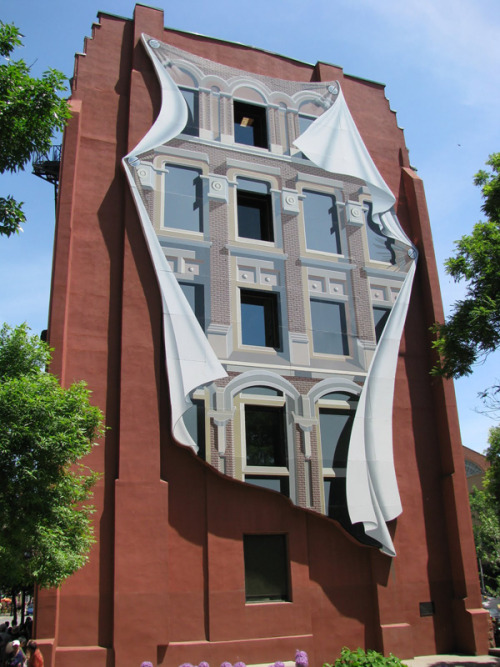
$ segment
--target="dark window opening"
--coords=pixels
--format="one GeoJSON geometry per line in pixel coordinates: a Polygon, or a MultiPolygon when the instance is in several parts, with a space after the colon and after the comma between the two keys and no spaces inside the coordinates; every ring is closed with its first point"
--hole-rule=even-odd
{"type": "Polygon", "coordinates": [[[341,254],[340,234],[337,210],[335,196],[313,191],[304,190],[303,193],[305,197],[303,203],[304,219],[306,239],[306,245],[309,250],[316,250],[338,254],[341,254]]]}
{"type": "Polygon", "coordinates": [[[188,120],[186,125],[182,131],[182,133],[194,136],[199,136],[199,98],[198,91],[180,87],[179,89],[185,100],[188,108],[188,120]]]}
{"type": "Polygon", "coordinates": [[[373,306],[374,327],[375,325],[376,342],[378,343],[380,339],[391,311],[391,309],[386,307],[377,307],[373,306]]]}
{"type": "Polygon", "coordinates": [[[247,602],[290,601],[289,582],[289,568],[287,542],[286,535],[243,535],[245,578],[245,593],[247,602]]]}
{"type": "Polygon", "coordinates": [[[251,466],[280,467],[287,467],[287,458],[285,412],[284,407],[266,406],[245,404],[245,432],[246,454],[246,465],[251,466]]]}
{"type": "Polygon", "coordinates": [[[271,292],[262,292],[255,290],[241,290],[241,312],[242,344],[249,345],[268,347],[279,349],[280,345],[278,307],[278,295],[271,292]]]}
{"type": "Polygon", "coordinates": [[[244,102],[234,101],[234,134],[236,143],[265,148],[268,148],[266,113],[266,108],[264,107],[244,102]]]}
{"type": "Polygon", "coordinates": [[[394,239],[388,237],[383,234],[381,228],[373,221],[372,214],[373,206],[371,202],[364,201],[364,205],[368,207],[368,211],[366,215],[366,227],[370,259],[389,263],[395,265],[396,259],[394,248],[394,239]]]}
{"type": "Polygon", "coordinates": [[[310,299],[312,327],[313,331],[313,347],[315,352],[324,354],[343,355],[348,355],[349,353],[345,307],[343,303],[333,302],[322,300],[310,299]]]}
{"type": "Polygon", "coordinates": [[[274,241],[271,198],[270,194],[265,194],[243,191],[238,189],[237,196],[238,234],[240,237],[271,242],[274,241]]]}

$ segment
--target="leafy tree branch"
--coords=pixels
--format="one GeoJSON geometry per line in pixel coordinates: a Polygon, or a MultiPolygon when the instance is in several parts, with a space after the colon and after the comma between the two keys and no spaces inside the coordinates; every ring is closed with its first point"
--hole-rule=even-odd
{"type": "MultiPolygon", "coordinates": [[[[60,72],[54,69],[50,69],[43,73],[41,78],[32,77],[29,66],[22,60],[12,60],[11,55],[16,47],[22,46],[21,34],[17,26],[0,22],[0,54],[7,62],[0,64],[0,174],[24,169],[31,159],[34,153],[44,153],[49,150],[54,132],[63,129],[70,115],[67,101],[59,96],[66,88],[66,77],[60,72]]],[[[9,236],[20,231],[21,224],[25,222],[25,216],[22,210],[22,203],[16,201],[10,196],[0,198],[0,235],[9,236]]]]}

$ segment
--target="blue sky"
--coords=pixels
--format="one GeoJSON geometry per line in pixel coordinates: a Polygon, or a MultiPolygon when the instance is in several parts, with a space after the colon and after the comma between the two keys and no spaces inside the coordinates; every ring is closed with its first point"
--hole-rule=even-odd
{"type": "MultiPolygon", "coordinates": [[[[385,83],[386,94],[404,131],[411,160],[425,184],[445,309],[464,292],[442,271],[444,260],[452,254],[454,241],[471,230],[474,223],[481,219],[479,190],[471,184],[474,173],[482,166],[491,152],[500,151],[500,2],[496,0],[296,0],[253,0],[250,6],[226,0],[175,2],[171,0],[155,0],[154,6],[164,9],[166,26],[248,44],[311,63],[321,60],[341,66],[346,73],[385,83]]],[[[54,226],[54,188],[27,172],[21,174],[0,176],[0,193],[9,193],[24,201],[29,221],[18,238],[0,239],[0,320],[13,325],[25,321],[38,333],[47,323],[54,226]]],[[[84,37],[90,35],[98,10],[132,18],[134,3],[130,0],[87,0],[78,3],[65,0],[2,0],[0,20],[17,24],[25,36],[25,47],[15,54],[31,64],[36,75],[53,66],[71,77],[75,52],[82,52],[84,37]]],[[[499,352],[477,367],[473,375],[455,383],[464,444],[481,452],[486,447],[488,430],[495,422],[476,411],[482,407],[476,393],[500,379],[499,352]]]]}

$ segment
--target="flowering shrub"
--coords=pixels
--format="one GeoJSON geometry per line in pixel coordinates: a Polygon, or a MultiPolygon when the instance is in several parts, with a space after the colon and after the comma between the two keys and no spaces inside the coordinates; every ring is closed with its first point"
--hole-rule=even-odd
{"type": "Polygon", "coordinates": [[[296,667],[308,667],[308,657],[306,652],[304,651],[297,650],[296,652],[295,661],[296,667]]]}
{"type": "Polygon", "coordinates": [[[369,650],[366,652],[360,648],[352,651],[345,646],[341,652],[341,656],[337,659],[333,665],[326,663],[322,667],[407,667],[401,660],[392,654],[387,657],[373,650],[369,650]]]}

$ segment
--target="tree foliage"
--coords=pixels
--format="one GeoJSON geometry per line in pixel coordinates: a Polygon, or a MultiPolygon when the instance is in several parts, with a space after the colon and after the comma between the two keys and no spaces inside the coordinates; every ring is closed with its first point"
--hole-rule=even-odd
{"type": "MultiPolygon", "coordinates": [[[[0,174],[8,171],[13,172],[24,168],[35,152],[45,153],[49,150],[54,131],[63,129],[69,117],[69,109],[67,101],[59,97],[59,93],[65,91],[66,77],[59,71],[50,69],[43,73],[41,78],[32,77],[29,66],[22,60],[10,60],[11,54],[16,47],[22,46],[20,31],[16,26],[0,22],[0,53],[7,61],[0,65],[0,174]]],[[[11,196],[0,197],[0,235],[8,236],[19,231],[25,219],[21,202],[16,202],[11,196]]]]}
{"type": "Polygon", "coordinates": [[[44,370],[50,359],[50,348],[36,336],[30,336],[26,325],[12,329],[5,324],[0,331],[0,480],[0,589],[17,590],[36,584],[41,587],[57,586],[85,563],[93,540],[90,516],[92,509],[87,503],[97,476],[79,462],[93,447],[95,438],[103,433],[101,410],[89,404],[89,392],[82,381],[66,389],[61,387],[56,377],[44,370]]]}
{"type": "Polygon", "coordinates": [[[498,426],[490,429],[486,457],[490,464],[490,468],[486,471],[482,490],[474,489],[470,495],[470,501],[473,520],[474,537],[477,555],[482,567],[484,583],[487,593],[494,596],[500,595],[500,427],[498,426]]]}
{"type": "Polygon", "coordinates": [[[445,263],[446,271],[457,281],[465,280],[467,285],[465,298],[456,302],[451,317],[444,323],[436,323],[432,328],[437,337],[432,346],[438,352],[439,360],[432,371],[435,375],[458,378],[470,374],[474,363],[497,348],[500,342],[500,153],[491,154],[486,164],[490,167],[491,171],[479,170],[474,179],[474,183],[481,188],[484,202],[482,208],[488,219],[475,225],[471,234],[463,236],[456,244],[457,253],[445,263]]]}

